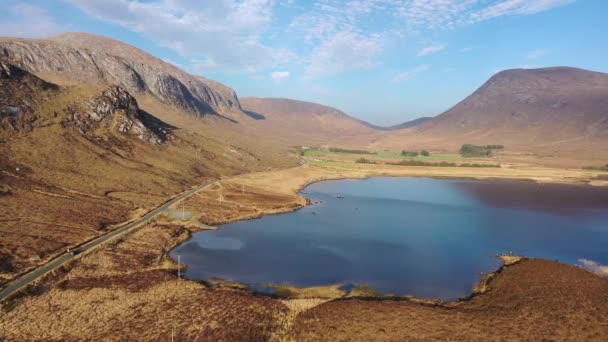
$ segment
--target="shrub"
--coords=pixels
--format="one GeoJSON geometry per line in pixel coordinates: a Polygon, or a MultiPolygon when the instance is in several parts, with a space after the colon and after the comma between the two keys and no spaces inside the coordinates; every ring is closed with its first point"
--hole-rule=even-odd
{"type": "Polygon", "coordinates": [[[359,158],[355,161],[356,163],[369,164],[376,164],[376,162],[362,157],[360,158],[359,158]]]}
{"type": "Polygon", "coordinates": [[[504,145],[483,145],[463,144],[460,150],[460,154],[466,157],[488,157],[492,156],[494,150],[500,150],[504,149],[504,145]]]}
{"type": "Polygon", "coordinates": [[[430,155],[429,151],[425,150],[423,150],[419,153],[423,156],[426,157],[430,156],[430,155]]]}
{"type": "Polygon", "coordinates": [[[401,152],[401,156],[414,157],[416,157],[420,154],[416,151],[408,151],[404,150],[401,152]]]}

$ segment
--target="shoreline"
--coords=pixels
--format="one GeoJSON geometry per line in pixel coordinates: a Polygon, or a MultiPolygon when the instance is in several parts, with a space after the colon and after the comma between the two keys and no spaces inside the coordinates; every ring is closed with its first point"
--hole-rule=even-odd
{"type": "MultiPolygon", "coordinates": [[[[342,300],[350,298],[373,298],[378,300],[395,299],[407,300],[414,302],[439,304],[454,303],[466,301],[486,292],[491,281],[507,267],[527,259],[526,257],[519,257],[516,262],[505,262],[505,255],[496,256],[501,259],[501,265],[496,269],[483,274],[482,278],[475,282],[470,294],[464,297],[452,300],[445,300],[434,298],[424,298],[408,295],[396,295],[390,296],[379,294],[365,296],[357,295],[353,297],[349,291],[343,291],[340,296],[330,295],[309,297],[302,294],[314,289],[324,288],[330,293],[335,293],[336,288],[341,288],[345,284],[331,284],[315,286],[301,287],[286,284],[264,283],[260,286],[278,291],[288,290],[293,293],[286,296],[274,293],[266,293],[256,290],[253,285],[221,279],[204,279],[200,280],[188,279],[188,280],[201,283],[208,287],[217,284],[243,290],[255,295],[267,296],[279,299],[295,299],[312,298],[332,300],[342,300]]],[[[544,183],[537,180],[528,178],[519,178],[497,177],[488,178],[484,177],[436,176],[403,175],[385,174],[343,175],[334,175],[327,173],[326,175],[307,180],[298,185],[292,193],[306,203],[296,206],[287,206],[270,210],[263,210],[250,216],[241,217],[214,224],[219,230],[225,225],[236,222],[258,219],[268,215],[278,215],[297,211],[310,205],[312,201],[301,193],[304,189],[312,184],[327,181],[350,179],[355,180],[364,180],[372,178],[419,178],[442,179],[455,179],[488,182],[496,181],[534,183],[539,184],[544,183]]],[[[565,182],[555,181],[546,183],[576,186],[593,186],[582,181],[578,182],[565,182]]],[[[191,239],[191,235],[188,239],[179,242],[166,254],[175,262],[169,253],[191,239]]],[[[190,231],[194,233],[205,229],[190,231]]],[[[233,181],[239,182],[238,176],[233,181]]]]}

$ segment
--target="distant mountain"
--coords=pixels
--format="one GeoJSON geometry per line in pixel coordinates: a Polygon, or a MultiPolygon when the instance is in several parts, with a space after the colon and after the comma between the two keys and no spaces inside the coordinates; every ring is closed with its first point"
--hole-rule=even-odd
{"type": "Polygon", "coordinates": [[[202,115],[209,114],[216,114],[220,116],[229,116],[234,113],[242,113],[238,98],[233,90],[217,82],[189,74],[141,50],[110,38],[84,33],[68,33],[44,39],[0,38],[0,55],[23,69],[60,84],[87,84],[103,86],[118,85],[134,94],[148,93],[165,103],[187,111],[202,115]]]}
{"type": "Polygon", "coordinates": [[[608,144],[608,74],[567,67],[553,67],[540,69],[516,69],[503,71],[495,75],[471,95],[444,113],[412,128],[407,128],[390,133],[380,144],[391,146],[411,145],[448,148],[454,150],[464,143],[503,144],[512,147],[557,153],[567,153],[596,150],[608,144]]]}
{"type": "Polygon", "coordinates": [[[396,125],[388,127],[387,130],[395,130],[414,127],[422,124],[432,119],[432,117],[422,117],[415,119],[396,125]]]}
{"type": "Polygon", "coordinates": [[[294,143],[303,144],[355,144],[369,136],[380,132],[373,125],[352,117],[337,109],[314,103],[282,98],[262,98],[246,97],[241,99],[242,108],[251,116],[257,118],[256,126],[266,131],[268,135],[277,137],[281,136],[291,139],[294,143]]]}

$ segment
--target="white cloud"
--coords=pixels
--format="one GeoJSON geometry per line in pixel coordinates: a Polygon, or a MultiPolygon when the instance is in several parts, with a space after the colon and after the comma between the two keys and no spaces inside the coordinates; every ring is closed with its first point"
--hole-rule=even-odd
{"type": "Polygon", "coordinates": [[[476,48],[472,47],[465,47],[461,49],[458,51],[461,53],[467,53],[474,50],[476,48]]]}
{"type": "Polygon", "coordinates": [[[434,45],[426,47],[418,51],[416,55],[417,57],[421,57],[425,56],[439,52],[443,50],[448,46],[444,44],[440,44],[442,45],[434,45]]]}
{"type": "Polygon", "coordinates": [[[533,14],[575,2],[577,0],[504,0],[495,2],[494,4],[477,11],[471,14],[471,22],[481,21],[503,16],[524,15],[533,14]]]}
{"type": "Polygon", "coordinates": [[[201,1],[191,0],[162,0],[143,2],[128,0],[108,0],[103,2],[95,0],[69,0],[75,5],[87,13],[96,17],[122,26],[132,31],[137,32],[177,52],[181,55],[191,59],[195,70],[203,71],[216,70],[253,72],[269,66],[279,65],[293,56],[290,50],[268,46],[262,42],[261,37],[268,28],[271,20],[273,2],[269,0],[246,0],[242,1],[228,0],[201,1]]]}
{"type": "Polygon", "coordinates": [[[531,51],[526,55],[527,60],[528,59],[533,60],[538,59],[543,57],[549,53],[549,51],[545,49],[539,49],[531,51]]]}
{"type": "Polygon", "coordinates": [[[426,64],[422,64],[412,69],[396,74],[393,79],[394,81],[399,82],[406,81],[416,76],[429,70],[430,69],[430,65],[426,64]]]}
{"type": "Polygon", "coordinates": [[[3,10],[6,11],[4,17],[0,23],[0,36],[10,36],[19,37],[38,38],[66,31],[65,28],[54,20],[45,9],[34,5],[23,2],[14,2],[3,5],[3,10]]]}
{"type": "Polygon", "coordinates": [[[347,31],[341,31],[329,38],[313,49],[308,66],[306,69],[308,77],[315,77],[340,73],[346,71],[367,69],[376,65],[374,59],[382,49],[383,44],[381,38],[376,36],[365,36],[355,33],[347,31]]]}
{"type": "MultiPolygon", "coordinates": [[[[345,71],[369,68],[379,64],[378,58],[390,39],[406,37],[411,33],[436,28],[449,29],[504,16],[528,15],[571,3],[576,0],[313,0],[306,2],[285,0],[67,0],[90,15],[126,28],[175,51],[192,62],[191,69],[203,72],[210,71],[220,71],[270,72],[269,68],[285,67],[289,64],[304,63],[308,74],[316,77],[345,71]],[[286,25],[283,12],[297,13],[286,25]],[[299,56],[288,47],[292,43],[299,56]],[[354,43],[352,47],[346,46],[346,42],[354,43]]],[[[419,51],[420,57],[438,51],[446,46],[435,46],[419,51]]]]}
{"type": "Polygon", "coordinates": [[[279,83],[285,80],[290,77],[290,73],[287,71],[274,71],[276,72],[272,72],[270,76],[275,82],[279,83]]]}
{"type": "Polygon", "coordinates": [[[586,259],[579,259],[578,261],[580,262],[582,267],[591,271],[601,276],[608,276],[608,265],[602,265],[594,261],[586,259]]]}

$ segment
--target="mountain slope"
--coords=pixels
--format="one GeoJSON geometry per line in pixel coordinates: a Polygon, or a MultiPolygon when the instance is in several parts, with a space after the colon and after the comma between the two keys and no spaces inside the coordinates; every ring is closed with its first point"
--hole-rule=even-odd
{"type": "Polygon", "coordinates": [[[523,150],[545,151],[549,154],[559,154],[586,153],[590,150],[605,146],[608,139],[608,74],[566,67],[506,70],[495,75],[471,95],[444,113],[416,127],[397,131],[391,134],[380,143],[391,146],[409,144],[418,146],[439,147],[454,150],[464,143],[501,144],[523,150]]]}
{"type": "Polygon", "coordinates": [[[394,130],[401,129],[410,128],[421,125],[422,124],[432,119],[432,117],[422,117],[415,119],[392,126],[387,128],[387,130],[394,130]]]}
{"type": "Polygon", "coordinates": [[[356,144],[370,136],[380,132],[369,124],[348,115],[337,109],[314,103],[282,98],[261,98],[248,97],[240,99],[244,109],[251,116],[257,118],[256,127],[264,130],[270,135],[291,140],[293,144],[305,145],[310,144],[342,144],[351,145],[356,144]]]}
{"type": "Polygon", "coordinates": [[[135,99],[124,87],[58,86],[43,80],[16,66],[0,60],[0,217],[2,238],[0,242],[0,286],[17,274],[29,269],[76,245],[112,228],[112,224],[128,220],[159,205],[178,192],[215,177],[265,168],[269,165],[261,162],[259,157],[235,146],[174,127],[141,110],[135,99]]]}
{"type": "Polygon", "coordinates": [[[233,90],[219,83],[186,73],[172,65],[152,56],[141,50],[109,38],[83,33],[70,33],[42,40],[11,38],[0,38],[0,55],[22,68],[45,78],[50,78],[62,84],[120,85],[132,93],[149,93],[164,103],[172,105],[184,110],[200,114],[216,114],[222,116],[238,115],[241,111],[238,99],[233,90]]]}

